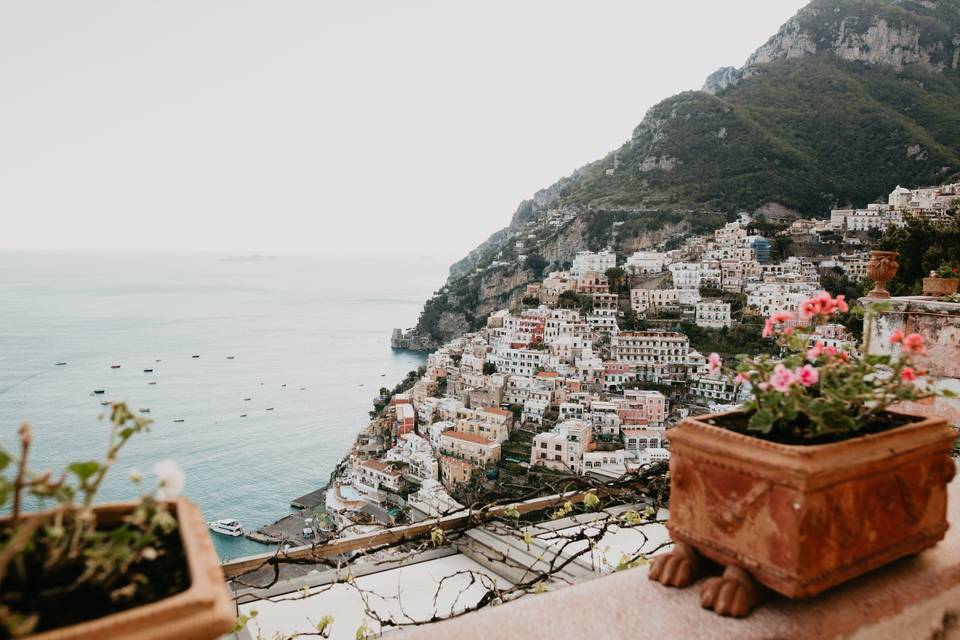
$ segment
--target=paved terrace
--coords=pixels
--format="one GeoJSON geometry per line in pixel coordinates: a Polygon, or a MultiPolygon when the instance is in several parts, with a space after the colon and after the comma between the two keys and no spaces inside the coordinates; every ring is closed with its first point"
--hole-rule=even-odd
{"type": "MultiPolygon", "coordinates": [[[[406,640],[491,640],[521,638],[624,638],[628,637],[733,639],[806,638],[960,639],[960,525],[960,490],[952,488],[948,518],[954,525],[940,544],[920,555],[894,563],[808,601],[789,601],[776,595],[745,620],[724,619],[699,607],[698,584],[686,590],[669,589],[647,579],[647,566],[615,572],[609,562],[621,554],[658,547],[666,531],[659,525],[646,526],[647,540],[634,529],[610,530],[591,553],[576,559],[555,575],[543,594],[531,595],[446,620],[400,629],[385,629],[385,636],[406,640]]],[[[523,538],[479,525],[468,529],[454,543],[433,547],[429,545],[396,561],[374,558],[351,566],[354,584],[337,583],[338,571],[316,566],[297,578],[286,578],[268,590],[235,587],[241,613],[259,612],[253,624],[236,638],[242,640],[310,630],[326,614],[334,617],[331,638],[354,638],[358,628],[366,622],[373,633],[380,628],[366,612],[408,623],[453,615],[474,607],[491,583],[504,588],[525,577],[522,566],[545,555],[551,544],[549,535],[539,537],[529,548],[523,538]]],[[[588,527],[599,514],[582,514],[545,524],[558,534],[588,527]]],[[[413,525],[393,530],[392,537],[407,535],[401,531],[423,525],[413,525]]],[[[357,541],[348,538],[338,543],[357,549],[357,541]]]]}

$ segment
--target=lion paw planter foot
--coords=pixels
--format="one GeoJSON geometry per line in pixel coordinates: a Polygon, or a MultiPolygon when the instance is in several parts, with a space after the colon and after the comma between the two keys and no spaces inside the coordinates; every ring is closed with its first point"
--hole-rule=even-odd
{"type": "Polygon", "coordinates": [[[722,576],[712,577],[706,580],[701,588],[700,595],[701,606],[706,609],[710,609],[721,616],[743,617],[750,613],[763,599],[764,589],[745,571],[739,567],[733,565],[726,567],[722,576]]]}
{"type": "Polygon", "coordinates": [[[704,560],[694,548],[679,541],[670,553],[659,556],[653,560],[648,577],[669,587],[684,588],[690,586],[702,575],[704,560]]]}

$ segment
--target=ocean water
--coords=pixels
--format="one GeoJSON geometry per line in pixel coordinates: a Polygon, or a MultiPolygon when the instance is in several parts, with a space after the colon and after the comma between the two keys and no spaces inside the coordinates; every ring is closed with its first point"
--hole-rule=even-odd
{"type": "MultiPolygon", "coordinates": [[[[289,500],[323,485],[361,427],[380,386],[392,386],[423,362],[423,355],[390,350],[390,329],[414,324],[423,301],[444,280],[447,258],[384,259],[286,256],[271,260],[232,260],[209,254],[66,254],[0,253],[0,444],[12,448],[20,421],[29,421],[35,433],[31,468],[61,470],[68,461],[100,458],[106,446],[107,426],[100,420],[102,399],[128,402],[133,409],[150,408],[151,432],[132,438],[104,485],[101,499],[130,499],[138,495],[128,476],[133,468],[143,472],[145,485],[153,483],[152,464],[161,459],[175,459],[187,476],[185,494],[199,504],[208,520],[233,516],[250,531],[289,512],[289,500]]],[[[247,539],[213,535],[221,558],[237,557],[270,549],[247,539]]]]}

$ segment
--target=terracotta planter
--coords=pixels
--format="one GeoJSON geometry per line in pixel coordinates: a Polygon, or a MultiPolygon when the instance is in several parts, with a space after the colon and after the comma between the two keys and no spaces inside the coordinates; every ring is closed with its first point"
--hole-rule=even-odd
{"type": "Polygon", "coordinates": [[[930,296],[947,296],[956,293],[960,284],[960,279],[956,278],[928,277],[923,278],[923,294],[930,296]]]}
{"type": "Polygon", "coordinates": [[[688,544],[703,555],[723,565],[741,567],[758,582],[792,599],[811,596],[894,560],[922,551],[942,539],[946,530],[947,485],[956,471],[950,452],[956,433],[940,418],[927,418],[884,432],[830,444],[807,446],[780,445],[710,425],[705,421],[724,414],[687,419],[667,434],[671,444],[671,503],[668,527],[673,540],[688,544]]]}
{"type": "MultiPolygon", "coordinates": [[[[189,570],[190,584],[186,590],[158,601],[67,627],[61,627],[30,636],[31,640],[211,640],[229,632],[235,621],[235,610],[228,593],[218,557],[214,549],[200,510],[186,498],[180,498],[172,503],[178,523],[186,562],[189,570]]],[[[138,503],[126,502],[106,504],[96,508],[98,519],[106,523],[117,520],[131,511],[138,503]]]]}
{"type": "Polygon", "coordinates": [[[867,297],[880,298],[889,298],[890,294],[885,287],[886,283],[892,279],[899,268],[899,264],[897,260],[898,252],[888,251],[875,251],[870,251],[870,258],[867,267],[867,272],[868,276],[875,284],[874,288],[867,294],[867,297]]]}

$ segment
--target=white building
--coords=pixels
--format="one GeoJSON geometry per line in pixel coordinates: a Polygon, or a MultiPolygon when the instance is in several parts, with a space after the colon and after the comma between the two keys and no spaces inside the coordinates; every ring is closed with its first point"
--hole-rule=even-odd
{"type": "Polygon", "coordinates": [[[701,282],[701,264],[698,262],[679,262],[670,265],[668,270],[672,273],[673,285],[677,289],[699,289],[701,282]]]}
{"type": "Polygon", "coordinates": [[[655,313],[663,310],[674,309],[684,306],[694,306],[700,299],[699,290],[695,288],[681,289],[677,288],[667,289],[638,289],[631,289],[631,308],[637,313],[655,313]]]}
{"type": "Polygon", "coordinates": [[[587,251],[578,252],[574,258],[571,273],[575,278],[579,278],[589,272],[595,272],[601,274],[605,273],[609,269],[616,267],[616,254],[606,249],[595,253],[587,251]]]}
{"type": "Polygon", "coordinates": [[[627,258],[624,269],[633,274],[654,274],[663,272],[667,266],[671,261],[670,256],[666,253],[654,251],[638,251],[627,258]]]}
{"type": "Polygon", "coordinates": [[[638,378],[657,383],[668,380],[685,379],[689,348],[689,340],[686,335],[674,332],[642,331],[640,332],[624,332],[611,338],[611,356],[615,360],[633,365],[638,374],[638,378]]]}
{"type": "Polygon", "coordinates": [[[537,370],[544,367],[550,356],[549,352],[530,349],[496,348],[490,355],[489,360],[495,364],[498,372],[524,376],[533,376],[537,370]]]}
{"type": "Polygon", "coordinates": [[[720,300],[710,300],[697,303],[695,323],[698,327],[717,329],[717,328],[730,327],[732,324],[730,303],[723,302],[720,300]]]}

